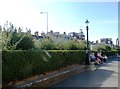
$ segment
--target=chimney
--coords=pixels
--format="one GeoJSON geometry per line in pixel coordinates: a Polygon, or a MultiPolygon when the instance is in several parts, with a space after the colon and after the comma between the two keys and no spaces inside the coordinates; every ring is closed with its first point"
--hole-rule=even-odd
{"type": "Polygon", "coordinates": [[[40,36],[37,34],[40,32],[36,31],[35,34],[36,36],[40,36]]]}

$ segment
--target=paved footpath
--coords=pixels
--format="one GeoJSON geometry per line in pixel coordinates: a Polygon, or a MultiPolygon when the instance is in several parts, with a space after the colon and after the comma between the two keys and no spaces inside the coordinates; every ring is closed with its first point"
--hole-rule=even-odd
{"type": "Polygon", "coordinates": [[[108,63],[104,63],[96,66],[97,70],[93,71],[87,71],[71,77],[72,78],[66,79],[63,81],[62,81],[59,83],[53,85],[50,87],[118,87],[118,81],[119,79],[120,80],[119,78],[118,80],[118,75],[119,73],[120,75],[120,71],[118,74],[118,64],[120,63],[120,56],[119,58],[117,57],[113,57],[109,59],[110,60],[106,62],[108,63]]]}

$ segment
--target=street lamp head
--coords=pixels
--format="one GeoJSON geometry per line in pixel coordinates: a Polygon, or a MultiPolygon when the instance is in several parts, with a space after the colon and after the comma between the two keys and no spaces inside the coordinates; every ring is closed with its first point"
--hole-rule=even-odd
{"type": "Polygon", "coordinates": [[[40,14],[43,14],[43,12],[40,12],[40,14]]]}
{"type": "Polygon", "coordinates": [[[88,26],[89,22],[88,19],[87,18],[85,22],[88,26]]]}
{"type": "Polygon", "coordinates": [[[46,13],[47,14],[49,13],[47,12],[40,12],[40,14],[46,13]]]}

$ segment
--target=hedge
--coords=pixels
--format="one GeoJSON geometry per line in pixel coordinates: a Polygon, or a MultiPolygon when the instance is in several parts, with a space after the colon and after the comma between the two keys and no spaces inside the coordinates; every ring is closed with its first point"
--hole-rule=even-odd
{"type": "MultiPolygon", "coordinates": [[[[4,83],[8,83],[12,81],[21,80],[28,77],[36,75],[43,74],[50,71],[56,70],[62,67],[73,64],[77,63],[78,64],[83,63],[85,58],[85,51],[79,50],[54,50],[42,51],[38,50],[34,51],[30,50],[25,51],[20,50],[16,51],[2,51],[2,82],[4,83]]],[[[108,56],[114,55],[119,51],[111,51],[109,52],[102,52],[103,56],[105,54],[108,56]]],[[[91,51],[96,53],[98,51],[91,51]]],[[[119,52],[120,54],[120,51],[119,52]]]]}
{"type": "MultiPolygon", "coordinates": [[[[101,51],[102,55],[107,55],[108,57],[116,54],[116,53],[120,53],[119,51],[101,51]]],[[[99,51],[89,51],[92,52],[97,53],[99,51]]]]}
{"type": "Polygon", "coordinates": [[[2,79],[3,83],[8,83],[12,81],[21,80],[23,79],[34,75],[43,74],[49,71],[52,71],[60,68],[71,64],[78,63],[78,64],[84,62],[85,56],[85,51],[75,50],[55,50],[43,51],[37,50],[39,51],[26,50],[28,51],[3,51],[2,54],[2,71],[3,75],[2,79]]]}

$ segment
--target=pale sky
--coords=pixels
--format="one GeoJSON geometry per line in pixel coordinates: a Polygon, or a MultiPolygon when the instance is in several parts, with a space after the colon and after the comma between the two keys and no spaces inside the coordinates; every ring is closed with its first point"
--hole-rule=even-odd
{"type": "Polygon", "coordinates": [[[55,32],[57,31],[61,33],[61,34],[64,32],[68,33],[73,32],[79,32],[81,28],[82,29],[86,36],[86,27],[85,20],[88,19],[90,23],[88,24],[89,26],[89,40],[91,41],[100,40],[100,38],[112,38],[115,45],[115,41],[118,36],[118,0],[112,0],[100,2],[95,2],[94,0],[90,0],[87,2],[88,0],[83,2],[83,0],[81,1],[65,0],[64,2],[59,0],[60,1],[55,1],[53,0],[48,2],[47,0],[44,0],[44,2],[40,0],[0,0],[1,5],[0,6],[0,12],[1,10],[0,17],[0,24],[3,26],[7,19],[10,23],[11,21],[15,26],[20,27],[18,26],[25,28],[30,28],[33,34],[34,34],[35,31],[39,31],[39,35],[42,31],[46,33],[46,14],[40,14],[40,12],[48,12],[48,29],[49,31],[52,30],[55,32]]]}

